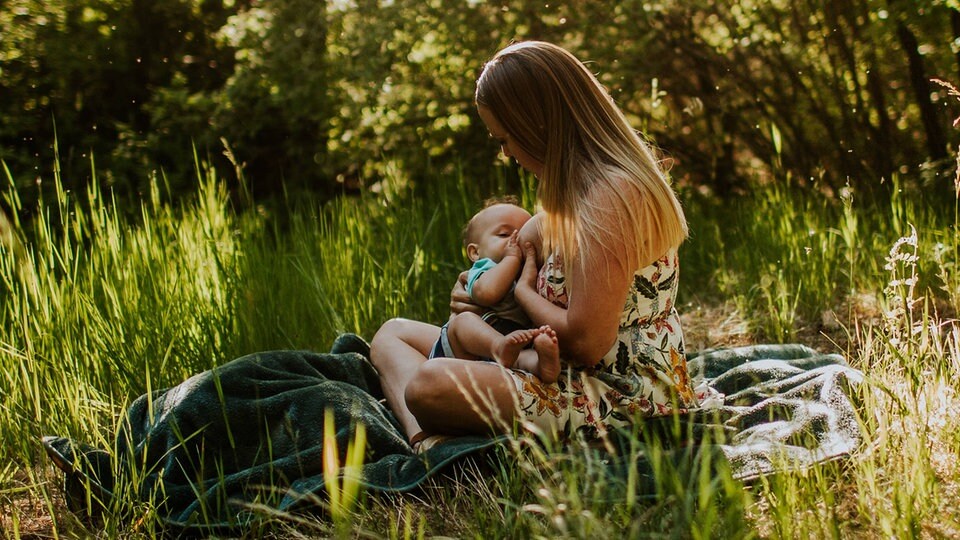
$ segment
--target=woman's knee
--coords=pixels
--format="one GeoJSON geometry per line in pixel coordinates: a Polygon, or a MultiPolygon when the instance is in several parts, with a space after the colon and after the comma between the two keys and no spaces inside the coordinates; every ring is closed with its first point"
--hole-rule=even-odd
{"type": "Polygon", "coordinates": [[[393,355],[392,353],[397,345],[403,342],[403,337],[407,331],[410,321],[402,318],[394,318],[383,323],[377,331],[371,341],[371,361],[376,365],[383,361],[388,361],[393,355]]]}
{"type": "MultiPolygon", "coordinates": [[[[493,370],[471,369],[462,365],[463,360],[433,359],[421,365],[406,387],[404,397],[408,409],[416,418],[422,428],[428,431],[445,432],[481,433],[492,429],[497,432],[507,430],[511,419],[515,417],[515,402],[511,385],[503,379],[500,369],[496,370],[497,375],[492,375],[493,370]]],[[[482,367],[477,363],[469,363],[473,368],[482,367]]]]}
{"type": "Polygon", "coordinates": [[[392,364],[394,359],[405,365],[414,360],[419,363],[425,360],[434,343],[439,336],[439,327],[413,320],[400,318],[394,318],[383,323],[371,341],[371,359],[375,366],[379,364],[392,364]]]}
{"type": "Polygon", "coordinates": [[[375,334],[371,342],[371,347],[375,342],[398,338],[403,332],[404,327],[409,321],[402,318],[394,318],[388,320],[381,325],[375,334]]]}
{"type": "Polygon", "coordinates": [[[427,411],[442,411],[454,403],[474,401],[478,395],[490,398],[487,394],[495,391],[499,379],[491,380],[476,370],[464,367],[465,363],[469,367],[481,367],[463,360],[436,358],[421,364],[405,389],[405,399],[408,407],[416,415],[415,408],[427,411]]]}
{"type": "Polygon", "coordinates": [[[426,362],[419,367],[413,377],[408,383],[405,389],[404,396],[407,407],[413,414],[419,418],[422,414],[430,410],[438,400],[438,395],[441,391],[437,384],[442,382],[438,380],[436,371],[434,368],[436,361],[426,362]]]}
{"type": "MultiPolygon", "coordinates": [[[[443,414],[454,404],[465,400],[466,390],[454,372],[464,374],[445,359],[434,359],[422,364],[408,384],[405,390],[405,400],[408,408],[417,418],[432,417],[438,414],[443,414]]],[[[453,363],[460,362],[454,359],[453,363]]]]}

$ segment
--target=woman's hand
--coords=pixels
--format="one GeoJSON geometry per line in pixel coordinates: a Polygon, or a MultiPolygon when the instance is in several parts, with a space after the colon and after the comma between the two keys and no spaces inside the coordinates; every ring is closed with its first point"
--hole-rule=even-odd
{"type": "Polygon", "coordinates": [[[481,315],[488,309],[474,303],[466,290],[466,284],[469,271],[462,271],[459,276],[458,279],[451,292],[450,310],[452,314],[459,314],[465,312],[470,312],[481,315]]]}
{"type": "Polygon", "coordinates": [[[536,249],[531,242],[525,242],[523,247],[524,261],[521,272],[516,284],[516,289],[524,289],[536,292],[537,284],[538,267],[537,260],[537,253],[536,249]]]}

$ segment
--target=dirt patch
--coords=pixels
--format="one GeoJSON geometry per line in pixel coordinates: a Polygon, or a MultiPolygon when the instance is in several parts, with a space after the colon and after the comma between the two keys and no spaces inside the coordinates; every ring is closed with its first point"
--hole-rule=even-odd
{"type": "Polygon", "coordinates": [[[687,351],[694,352],[711,348],[743,346],[754,342],[747,320],[732,305],[724,304],[716,306],[687,306],[681,314],[681,319],[687,351]]]}
{"type": "Polygon", "coordinates": [[[67,515],[68,513],[55,481],[54,470],[34,469],[31,475],[22,470],[15,473],[12,479],[0,495],[0,536],[7,538],[42,539],[59,537],[56,533],[64,534],[63,530],[56,531],[51,508],[55,515],[67,515]]]}

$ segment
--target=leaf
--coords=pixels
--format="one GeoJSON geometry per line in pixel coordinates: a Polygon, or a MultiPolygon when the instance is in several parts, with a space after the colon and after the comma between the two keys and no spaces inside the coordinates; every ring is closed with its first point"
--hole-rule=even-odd
{"type": "Polygon", "coordinates": [[[634,288],[647,299],[656,299],[658,295],[656,288],[652,282],[643,276],[636,276],[634,282],[634,288]]]}
{"type": "Polygon", "coordinates": [[[676,278],[677,273],[675,272],[665,279],[659,282],[656,287],[660,291],[669,290],[672,286],[676,278]]]}
{"type": "Polygon", "coordinates": [[[621,373],[625,373],[629,364],[629,356],[628,349],[625,343],[620,342],[618,347],[618,351],[616,357],[616,368],[617,372],[621,373]]]}

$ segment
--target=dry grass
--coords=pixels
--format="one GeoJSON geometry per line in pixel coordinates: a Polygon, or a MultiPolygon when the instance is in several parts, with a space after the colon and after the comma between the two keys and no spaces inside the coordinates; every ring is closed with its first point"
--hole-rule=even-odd
{"type": "Polygon", "coordinates": [[[20,470],[4,485],[0,497],[0,534],[5,538],[41,539],[57,537],[54,519],[61,521],[75,521],[67,508],[61,492],[57,488],[48,491],[55,494],[49,503],[40,496],[41,491],[37,489],[37,480],[55,486],[62,480],[62,475],[51,465],[36,468],[30,471],[20,470]]]}
{"type": "MultiPolygon", "coordinates": [[[[472,463],[447,476],[427,482],[423,488],[411,494],[365,494],[350,533],[356,537],[380,538],[385,536],[414,537],[473,537],[477,532],[475,518],[478,511],[494,515],[510,511],[499,498],[503,495],[491,490],[490,471],[472,463]]],[[[883,498],[904,486],[890,476],[909,472],[913,466],[907,456],[890,456],[880,447],[884,442],[875,440],[850,461],[825,465],[820,472],[796,474],[779,481],[789,485],[784,491],[828,489],[837,496],[831,504],[821,501],[797,508],[795,518],[802,523],[837,522],[844,538],[875,538],[885,532],[865,509],[889,513],[898,512],[897,504],[883,498]],[[863,485],[865,475],[882,484],[872,492],[863,485]]],[[[934,492],[920,499],[934,506],[924,509],[919,531],[923,538],[960,538],[960,524],[954,510],[960,507],[960,438],[960,399],[956,382],[942,382],[926,386],[915,413],[899,418],[887,418],[883,437],[894,439],[909,449],[907,441],[917,429],[927,432],[926,447],[935,483],[934,492]]],[[[36,481],[22,471],[15,473],[0,503],[0,530],[5,538],[52,538],[73,532],[80,537],[89,534],[67,510],[60,491],[54,485],[61,475],[49,465],[30,471],[41,482],[47,483],[52,500],[48,503],[37,495],[36,481]]],[[[732,304],[689,308],[683,317],[690,350],[746,345],[757,342],[732,304]]],[[[854,320],[837,319],[834,323],[798,334],[798,341],[832,352],[850,351],[853,366],[869,369],[856,355],[862,343],[848,337],[856,331],[876,324],[878,315],[862,298],[854,297],[856,303],[836,311],[858,315],[854,320]]],[[[745,515],[761,537],[779,537],[785,532],[776,527],[778,517],[772,508],[782,488],[759,484],[752,486],[754,501],[745,515]]],[[[280,520],[276,525],[255,535],[267,538],[326,538],[336,533],[322,515],[313,514],[280,520]]],[[[880,382],[890,388],[898,399],[909,400],[917,396],[897,375],[884,377],[880,382]]],[[[827,533],[829,529],[805,529],[806,533],[827,533]]]]}
{"type": "MultiPolygon", "coordinates": [[[[345,200],[322,207],[290,208],[289,230],[273,231],[262,217],[238,215],[228,209],[222,186],[210,178],[195,205],[178,214],[157,200],[144,209],[143,223],[132,228],[103,202],[77,205],[64,194],[59,218],[76,221],[62,229],[41,221],[23,236],[31,241],[30,257],[13,266],[0,256],[0,286],[9,283],[14,294],[1,296],[0,368],[2,452],[10,464],[0,470],[0,535],[11,538],[86,537],[142,537],[149,533],[125,523],[87,529],[66,510],[58,484],[60,476],[27,442],[40,430],[107,438],[112,421],[131,397],[209,367],[209,363],[254,350],[325,347],[342,330],[368,335],[385,319],[396,315],[435,321],[445,316],[447,294],[461,254],[455,229],[438,225],[462,221],[473,205],[462,180],[437,184],[448,191],[400,204],[345,200]],[[64,394],[61,403],[43,399],[50,391],[64,394]]],[[[868,377],[870,390],[861,395],[866,445],[851,458],[749,485],[746,510],[735,500],[745,492],[710,494],[724,514],[765,537],[960,537],[955,509],[960,507],[960,381],[960,334],[955,325],[960,247],[955,228],[927,206],[898,198],[892,214],[915,220],[918,240],[894,271],[887,272],[884,257],[908,225],[872,208],[841,207],[784,190],[758,193],[738,211],[696,212],[703,242],[690,244],[685,259],[699,264],[684,282],[718,302],[700,301],[680,307],[689,351],[787,340],[842,354],[868,377]],[[895,288],[886,284],[918,275],[932,288],[942,281],[948,292],[914,297],[914,286],[895,288]],[[897,322],[888,316],[896,294],[910,296],[911,313],[897,322]]],[[[623,536],[644,536],[701,515],[682,497],[622,512],[592,505],[589,479],[529,463],[514,470],[466,470],[406,495],[364,495],[349,532],[358,537],[449,535],[464,537],[580,533],[622,526],[623,536]]],[[[324,538],[342,533],[320,513],[282,517],[247,536],[267,538],[324,538]]]]}
{"type": "MultiPolygon", "coordinates": [[[[428,480],[421,489],[405,494],[365,494],[361,506],[364,510],[358,513],[353,524],[353,534],[359,537],[379,538],[390,535],[390,531],[396,531],[400,537],[409,537],[458,538],[474,536],[476,529],[474,516],[479,511],[494,515],[509,511],[499,499],[501,495],[490,480],[492,473],[486,465],[469,461],[441,477],[428,480]],[[483,508],[477,508],[478,501],[482,501],[483,508]]],[[[66,524],[80,535],[88,534],[66,507],[62,494],[58,487],[47,490],[51,496],[54,515],[50,514],[50,506],[36,496],[37,490],[28,488],[32,485],[24,472],[18,472],[16,487],[24,488],[7,495],[0,507],[0,512],[21,516],[15,529],[9,516],[0,519],[0,529],[5,537],[38,538],[55,538],[54,519],[58,522],[61,536],[66,524]],[[4,504],[15,507],[15,512],[2,512],[4,504]]],[[[747,324],[731,304],[690,308],[682,317],[690,350],[748,345],[757,342],[747,329],[747,324]]],[[[268,538],[327,538],[335,533],[330,522],[321,514],[288,516],[268,531],[258,531],[256,535],[268,538]]],[[[31,471],[52,487],[61,480],[61,473],[49,464],[31,471]]],[[[763,501],[750,511],[763,516],[763,501]]],[[[762,530],[762,519],[756,519],[758,526],[762,530]]]]}

